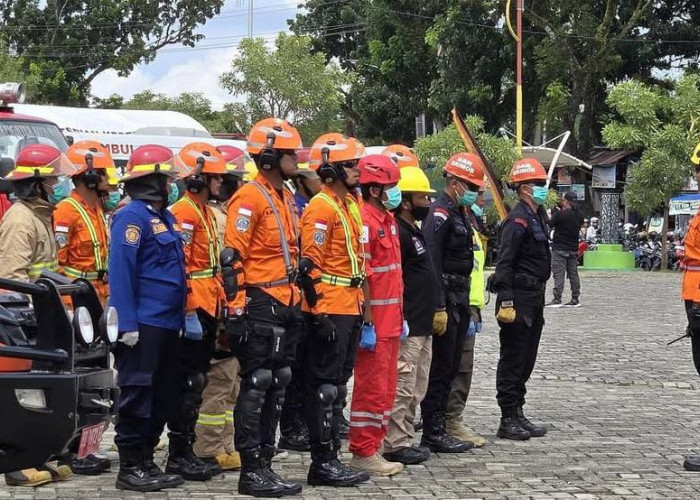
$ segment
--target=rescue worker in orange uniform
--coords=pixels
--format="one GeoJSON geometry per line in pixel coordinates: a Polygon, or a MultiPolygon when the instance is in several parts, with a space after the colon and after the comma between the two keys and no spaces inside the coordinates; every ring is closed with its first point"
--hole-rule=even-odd
{"type": "MultiPolygon", "coordinates": [[[[684,302],[688,321],[687,334],[690,335],[693,359],[696,369],[700,375],[700,210],[690,221],[684,241],[685,255],[681,297],[684,302]]],[[[690,471],[700,472],[700,455],[692,455],[685,458],[683,466],[685,470],[690,471]]],[[[695,167],[695,176],[700,186],[700,142],[691,156],[691,161],[695,167]]]]}
{"type": "Polygon", "coordinates": [[[364,250],[360,240],[362,232],[362,221],[359,206],[349,192],[356,188],[359,178],[357,162],[364,154],[364,147],[354,139],[348,139],[337,133],[328,133],[318,138],[312,147],[310,154],[310,168],[316,172],[323,183],[320,192],[311,199],[304,212],[301,224],[301,239],[302,257],[299,267],[299,279],[304,295],[304,308],[309,335],[305,339],[305,363],[302,367],[304,386],[304,411],[308,428],[312,460],[308,475],[309,485],[350,486],[369,480],[367,473],[353,471],[339,461],[337,455],[341,443],[339,428],[347,388],[343,373],[348,368],[352,371],[362,323],[362,314],[364,271],[364,250]]]}
{"type": "MultiPolygon", "coordinates": [[[[240,458],[233,445],[233,411],[239,388],[239,362],[233,355],[227,342],[218,334],[207,374],[207,383],[202,395],[202,400],[195,429],[196,438],[194,446],[194,453],[206,463],[216,462],[224,471],[240,469],[240,458]]],[[[208,203],[216,219],[217,237],[220,248],[223,248],[224,233],[226,225],[226,211],[228,203],[235,192],[242,184],[242,178],[245,173],[244,162],[244,151],[232,146],[220,146],[216,148],[226,162],[226,174],[222,174],[222,183],[217,196],[208,203]]]]}
{"type": "Polygon", "coordinates": [[[241,365],[241,388],[234,415],[235,427],[235,445],[241,456],[242,467],[237,492],[254,496],[278,496],[299,494],[302,484],[284,481],[270,468],[275,449],[275,436],[286,388],[291,378],[291,367],[303,329],[303,321],[300,308],[300,292],[296,284],[299,251],[298,217],[291,192],[285,188],[284,181],[297,174],[297,150],[303,146],[298,131],[285,120],[269,118],[255,124],[248,135],[247,148],[260,173],[235,193],[229,205],[224,250],[221,256],[222,276],[228,303],[226,331],[231,346],[241,365]]]}
{"type": "MultiPolygon", "coordinates": [[[[19,152],[16,161],[16,166],[5,176],[5,180],[11,183],[17,200],[8,210],[0,223],[0,257],[2,261],[0,268],[0,277],[15,280],[29,282],[38,279],[43,271],[58,271],[56,243],[52,227],[52,215],[56,201],[52,187],[62,178],[70,174],[76,169],[59,150],[47,145],[35,144],[26,147],[19,152]]],[[[5,480],[8,486],[21,486],[34,487],[66,479],[73,473],[68,466],[49,463],[37,468],[26,469],[5,474],[5,480]]]]}
{"type": "Polygon", "coordinates": [[[177,412],[173,422],[169,421],[169,455],[166,472],[180,475],[187,480],[204,481],[223,471],[216,460],[203,461],[195,455],[192,448],[195,437],[195,428],[206,382],[206,376],[213,353],[225,299],[219,273],[218,257],[220,253],[215,216],[207,202],[219,195],[223,177],[227,171],[225,159],[214,147],[206,143],[196,142],[188,144],[181,149],[176,157],[189,168],[190,173],[185,180],[187,193],[169,208],[179,224],[184,247],[187,278],[187,296],[185,326],[181,340],[182,345],[180,367],[183,372],[183,385],[177,412]]]}
{"type": "Polygon", "coordinates": [[[364,306],[364,320],[355,366],[355,376],[350,415],[350,451],[354,454],[350,464],[353,469],[384,476],[396,474],[404,468],[402,463],[385,461],[378,453],[385,435],[394,401],[398,378],[397,365],[401,337],[408,337],[408,326],[403,319],[403,285],[399,233],[397,224],[391,212],[401,204],[401,192],[398,187],[399,175],[398,166],[386,155],[369,155],[361,159],[358,165],[360,172],[359,182],[364,203],[361,210],[363,223],[361,242],[364,246],[367,278],[363,286],[364,306]]]}
{"type": "Polygon", "coordinates": [[[102,198],[109,190],[107,168],[114,168],[114,162],[108,148],[95,141],[79,141],[69,148],[65,156],[78,168],[71,176],[75,188],[70,195],[59,203],[56,207],[53,224],[58,251],[59,271],[66,276],[73,279],[82,278],[91,282],[102,303],[106,304],[109,294],[107,276],[108,250],[109,240],[102,198]]]}

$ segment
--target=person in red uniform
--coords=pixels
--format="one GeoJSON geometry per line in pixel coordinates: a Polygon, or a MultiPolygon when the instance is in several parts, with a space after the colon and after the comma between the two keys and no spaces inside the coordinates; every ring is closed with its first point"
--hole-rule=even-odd
{"type": "Polygon", "coordinates": [[[397,386],[397,364],[401,337],[408,335],[408,326],[403,320],[402,308],[403,285],[400,246],[398,226],[391,211],[401,203],[401,192],[397,185],[399,180],[399,169],[389,157],[381,155],[368,155],[359,161],[361,191],[364,202],[361,211],[363,224],[361,240],[365,250],[367,280],[363,286],[364,302],[364,324],[361,331],[360,348],[356,356],[355,371],[355,380],[350,412],[350,451],[354,454],[349,467],[375,475],[393,475],[403,470],[403,464],[384,460],[378,453],[387,428],[397,386]]]}

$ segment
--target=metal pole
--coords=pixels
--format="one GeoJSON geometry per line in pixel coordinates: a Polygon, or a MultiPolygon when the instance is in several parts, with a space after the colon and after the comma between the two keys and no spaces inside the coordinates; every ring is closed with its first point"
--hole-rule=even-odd
{"type": "Polygon", "coordinates": [[[248,11],[248,38],[253,38],[253,0],[249,0],[248,11]]]}
{"type": "Polygon", "coordinates": [[[549,188],[553,176],[554,170],[561,154],[571,134],[568,130],[563,136],[553,158],[549,168],[547,182],[546,187],[549,188]]]}
{"type": "Polygon", "coordinates": [[[522,156],[523,128],[523,104],[522,81],[522,15],[524,7],[523,0],[517,0],[516,25],[517,36],[516,43],[516,146],[519,156],[522,156]]]}

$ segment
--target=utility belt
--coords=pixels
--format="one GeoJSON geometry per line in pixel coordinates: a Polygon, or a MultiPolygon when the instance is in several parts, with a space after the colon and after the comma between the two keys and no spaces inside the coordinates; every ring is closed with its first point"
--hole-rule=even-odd
{"type": "Polygon", "coordinates": [[[328,274],[321,274],[321,282],[331,285],[336,286],[348,287],[353,288],[361,288],[365,280],[365,276],[355,276],[350,278],[346,277],[337,276],[328,274]]]}
{"type": "Polygon", "coordinates": [[[545,281],[535,277],[525,274],[519,273],[514,275],[513,282],[513,289],[530,290],[539,290],[543,289],[545,285],[545,281]]]}
{"type": "Polygon", "coordinates": [[[107,274],[107,270],[87,271],[81,270],[67,266],[63,266],[63,273],[68,277],[76,279],[82,278],[91,281],[101,281],[106,282],[107,274]]]}
{"type": "Polygon", "coordinates": [[[469,289],[470,278],[462,275],[444,273],[442,276],[443,283],[447,290],[458,292],[465,292],[469,289]]]}
{"type": "Polygon", "coordinates": [[[214,277],[218,276],[220,271],[218,266],[215,267],[192,272],[187,274],[187,279],[202,279],[214,277]]]}
{"type": "Polygon", "coordinates": [[[270,288],[292,284],[296,282],[298,273],[298,270],[294,269],[287,276],[283,278],[266,282],[250,283],[245,283],[245,288],[270,288]]]}

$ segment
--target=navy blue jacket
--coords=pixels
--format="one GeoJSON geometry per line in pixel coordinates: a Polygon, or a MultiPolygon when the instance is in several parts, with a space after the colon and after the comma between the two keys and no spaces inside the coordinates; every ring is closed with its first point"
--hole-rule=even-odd
{"type": "Polygon", "coordinates": [[[184,321],[186,294],[186,275],[183,245],[174,216],[166,209],[158,211],[146,202],[135,200],[116,212],[112,220],[109,266],[110,304],[118,309],[120,332],[137,331],[140,324],[174,330],[182,328],[184,321]]]}

